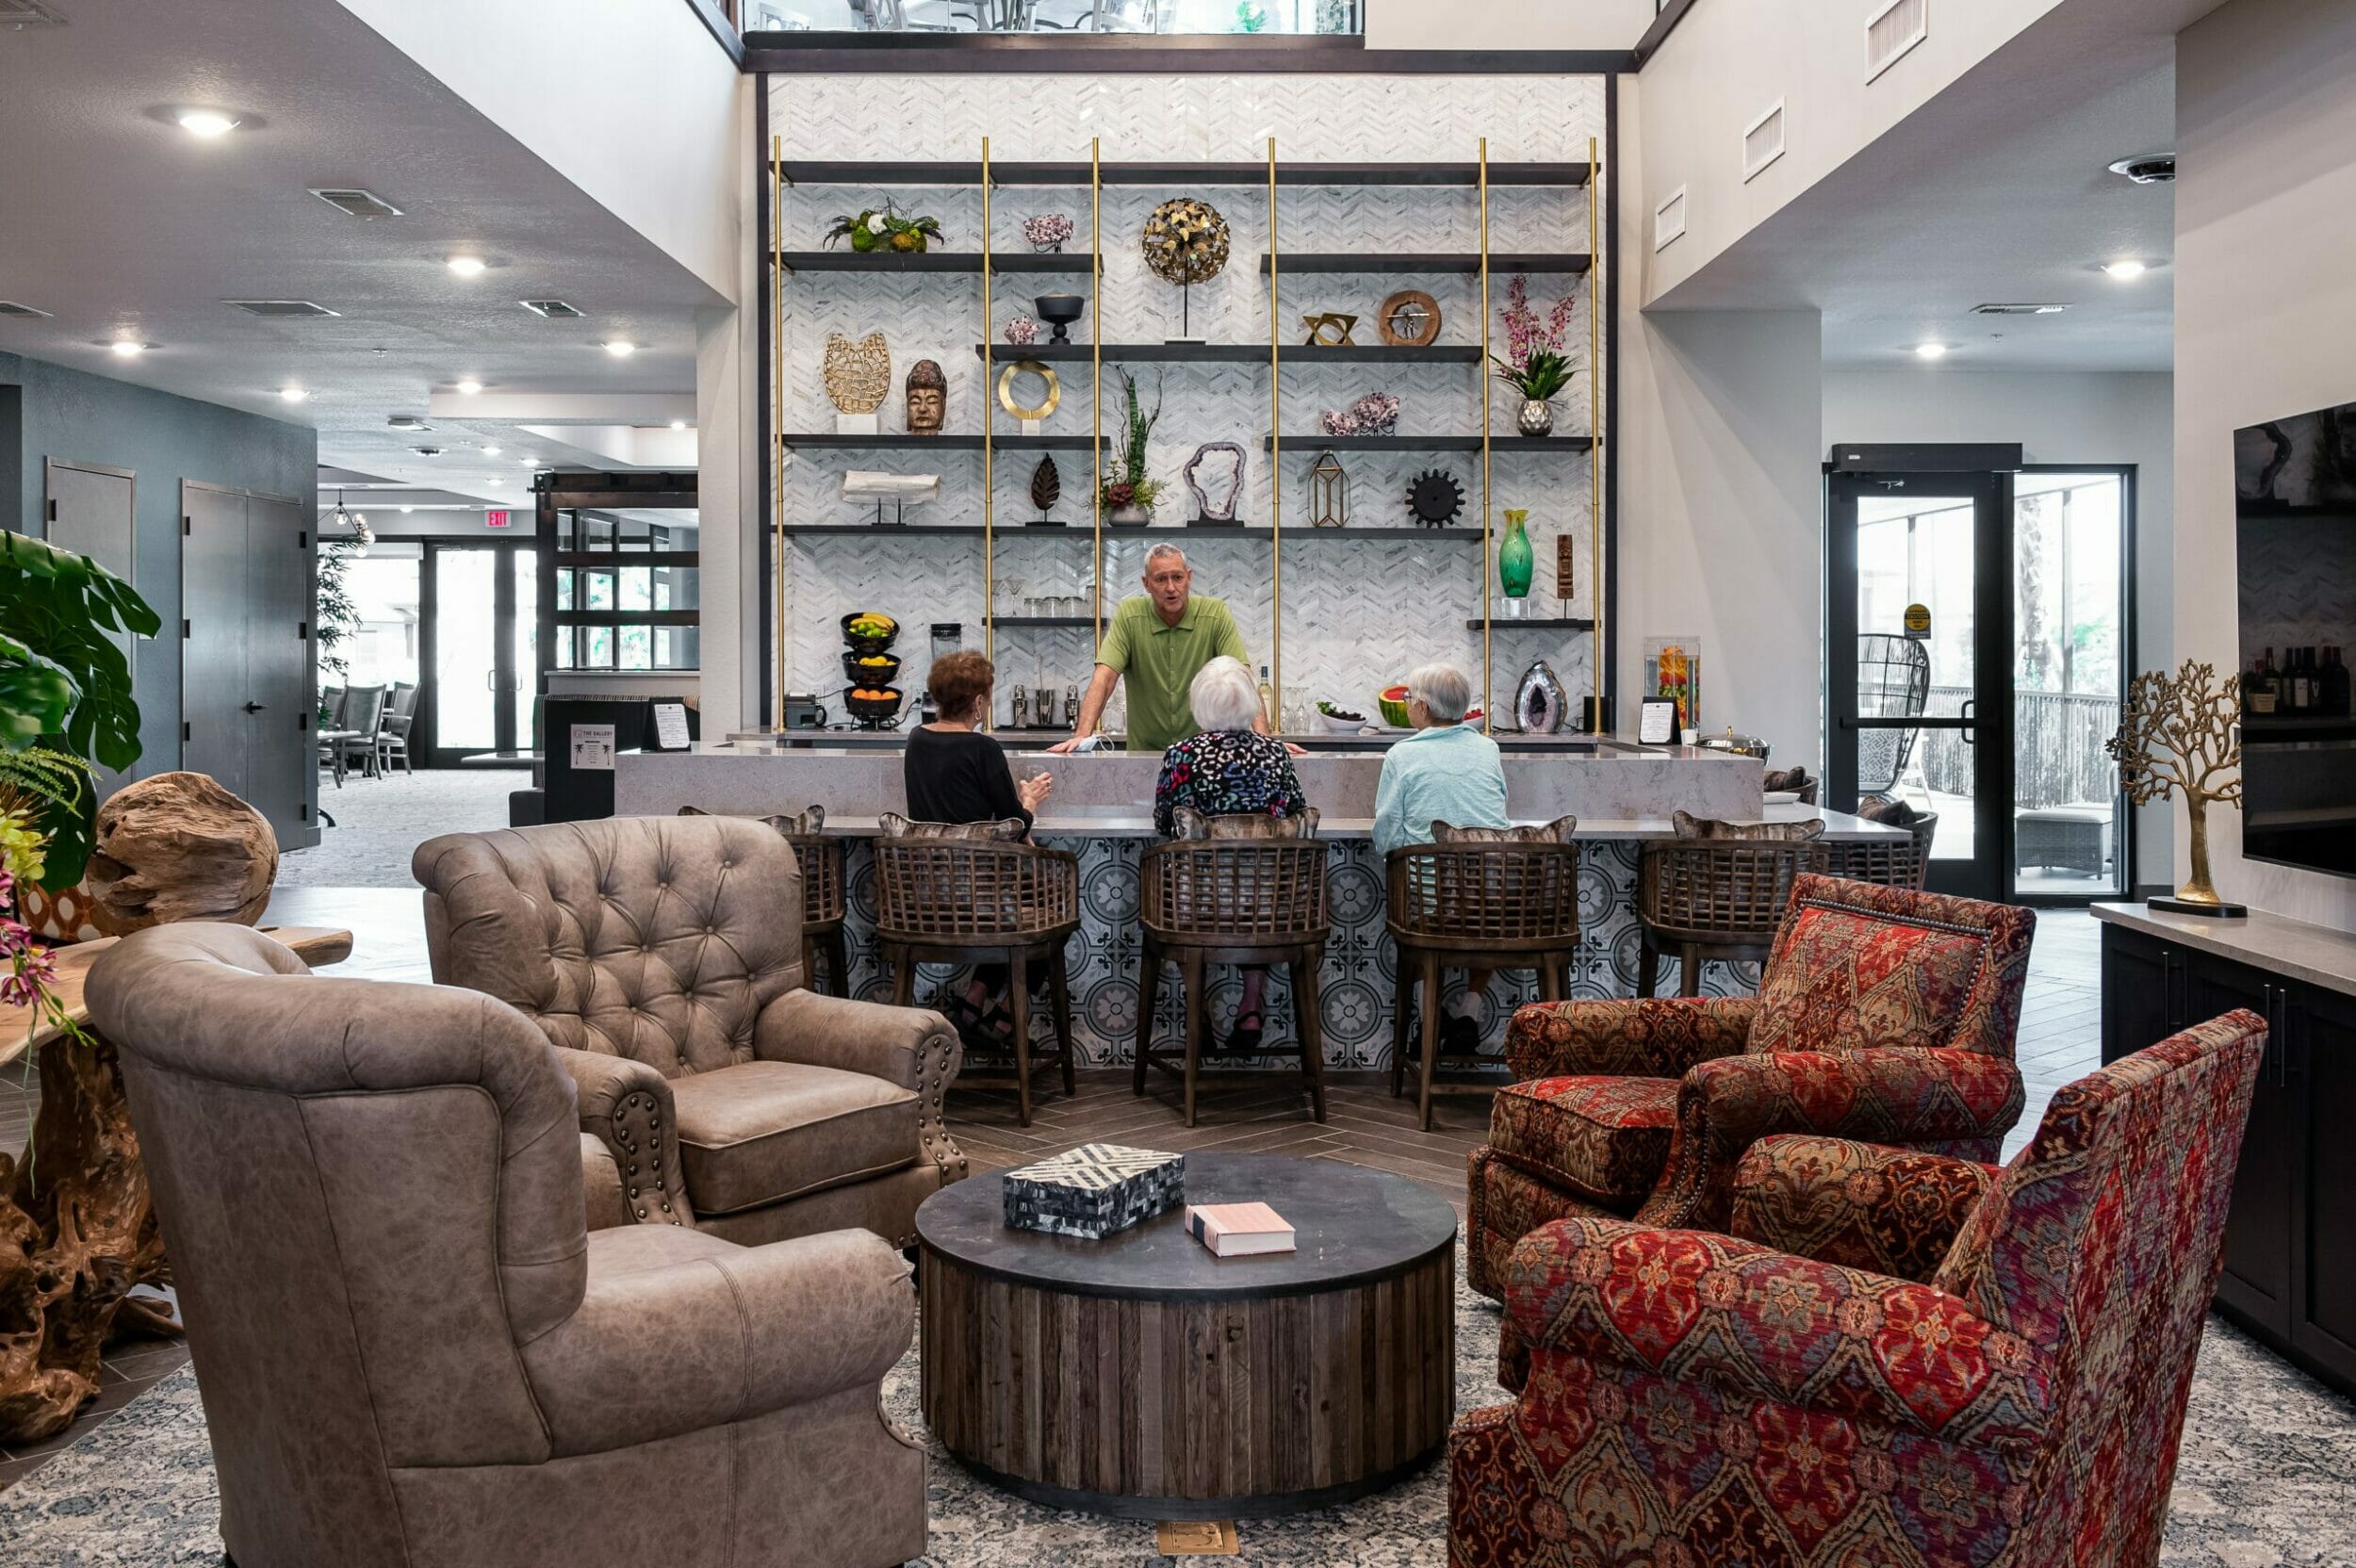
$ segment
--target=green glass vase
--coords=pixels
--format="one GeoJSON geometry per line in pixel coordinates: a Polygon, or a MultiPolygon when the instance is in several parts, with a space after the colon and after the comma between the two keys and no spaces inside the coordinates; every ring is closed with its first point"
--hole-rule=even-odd
{"type": "Polygon", "coordinates": [[[1520,603],[1530,593],[1533,576],[1534,553],[1526,531],[1527,510],[1509,509],[1504,512],[1508,531],[1498,552],[1499,582],[1505,596],[1513,603],[1508,613],[1518,613],[1520,603]]]}

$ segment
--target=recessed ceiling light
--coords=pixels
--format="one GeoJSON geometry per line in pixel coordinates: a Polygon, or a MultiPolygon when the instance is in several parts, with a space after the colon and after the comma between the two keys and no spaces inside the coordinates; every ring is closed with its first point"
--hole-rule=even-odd
{"type": "Polygon", "coordinates": [[[485,456],[495,457],[500,454],[502,449],[496,445],[484,445],[482,449],[485,456]]]}
{"type": "Polygon", "coordinates": [[[306,400],[309,395],[305,389],[298,386],[287,386],[281,389],[278,393],[279,398],[284,401],[290,403],[298,403],[306,400]]]}
{"type": "Polygon", "coordinates": [[[479,276],[486,270],[487,264],[482,257],[462,254],[450,256],[447,260],[447,266],[451,272],[463,278],[471,278],[479,276]]]}
{"type": "Polygon", "coordinates": [[[2147,264],[2139,260],[2122,259],[2104,264],[2102,270],[2116,280],[2127,281],[2141,277],[2148,270],[2147,264]]]}
{"type": "Polygon", "coordinates": [[[455,391],[464,396],[477,396],[483,390],[483,384],[475,380],[469,379],[458,382],[455,386],[455,391]]]}
{"type": "Polygon", "coordinates": [[[195,137],[206,139],[218,138],[236,128],[239,122],[236,117],[216,110],[189,109],[177,114],[176,122],[183,130],[195,137]]]}
{"type": "Polygon", "coordinates": [[[523,466],[535,466],[537,463],[537,459],[528,456],[518,459],[523,466]]]}
{"type": "Polygon", "coordinates": [[[614,357],[627,358],[635,352],[637,347],[633,342],[627,340],[609,340],[603,344],[604,351],[614,357]]]}
{"type": "Polygon", "coordinates": [[[688,428],[687,421],[680,419],[676,419],[670,422],[669,428],[674,431],[683,431],[688,428]]]}
{"type": "Polygon", "coordinates": [[[119,357],[127,358],[137,357],[153,345],[131,339],[118,339],[110,342],[107,346],[110,351],[119,357]]]}
{"type": "Polygon", "coordinates": [[[495,476],[486,480],[486,485],[490,487],[499,487],[504,484],[504,479],[495,476]]]}
{"type": "Polygon", "coordinates": [[[1918,357],[1927,361],[1935,361],[1944,358],[1949,351],[1948,346],[1943,343],[1934,341],[1918,344],[1913,351],[1918,357]]]}
{"type": "Polygon", "coordinates": [[[403,514],[411,514],[416,509],[410,505],[401,505],[398,510],[403,514]]]}

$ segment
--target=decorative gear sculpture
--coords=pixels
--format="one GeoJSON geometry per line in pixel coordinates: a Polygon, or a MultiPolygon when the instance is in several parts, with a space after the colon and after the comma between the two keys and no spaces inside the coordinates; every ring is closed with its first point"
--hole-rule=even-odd
{"type": "Polygon", "coordinates": [[[1440,470],[1428,470],[1413,479],[1406,491],[1406,505],[1417,521],[1427,527],[1442,527],[1453,522],[1461,514],[1464,498],[1462,487],[1450,473],[1440,470]]]}

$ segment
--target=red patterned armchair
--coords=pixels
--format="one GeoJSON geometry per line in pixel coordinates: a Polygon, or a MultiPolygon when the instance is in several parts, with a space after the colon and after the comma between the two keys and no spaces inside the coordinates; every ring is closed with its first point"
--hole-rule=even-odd
{"type": "Polygon", "coordinates": [[[2012,1055],[2036,917],[2027,909],[1816,875],[1799,876],[1755,998],[1541,1003],[1516,1010],[1506,1047],[1515,1082],[1494,1098],[1488,1143],[1470,1155],[1467,1273],[1475,1290],[1500,1298],[1506,1260],[1520,1238],[1547,1222],[1574,1217],[1632,1218],[1654,1228],[1726,1229],[1736,1167],[1750,1145],[1767,1135],[1812,1133],[1983,1160],[1993,1158],[2025,1102],[2012,1055]]]}
{"type": "Polygon", "coordinates": [[[1544,1227],[1513,1250],[1506,1310],[1531,1359],[1517,1401],[1464,1414],[1450,1435],[1450,1568],[1776,1564],[1780,1568],[2146,1568],[2156,1561],[2198,1342],[2219,1271],[2225,1211],[2266,1032],[2256,1014],[2238,1010],[2118,1062],[2057,1093],[2031,1144],[2004,1169],[1815,1137],[1770,1137],[1743,1157],[1730,1236],[1579,1217],[1544,1227]],[[1953,1236],[1926,1282],[1794,1254],[1794,1247],[1919,1266],[1953,1236]]]}

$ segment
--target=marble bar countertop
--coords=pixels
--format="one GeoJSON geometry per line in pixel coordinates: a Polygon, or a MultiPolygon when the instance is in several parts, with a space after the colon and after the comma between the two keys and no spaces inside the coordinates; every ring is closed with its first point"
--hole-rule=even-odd
{"type": "MultiPolygon", "coordinates": [[[[670,814],[686,806],[740,815],[791,812],[822,803],[836,821],[906,811],[902,743],[890,748],[787,747],[705,742],[685,752],[624,754],[616,759],[615,808],[619,815],[670,814]]],[[[1680,808],[1699,817],[1745,822],[1761,820],[1763,766],[1759,760],[1705,748],[1613,745],[1581,753],[1507,751],[1503,759],[1509,817],[1543,823],[1569,813],[1584,821],[1662,822],[1680,808]]],[[[1054,776],[1048,816],[1088,825],[1113,820],[1095,813],[1141,816],[1150,810],[1161,764],[1159,754],[1102,751],[1079,756],[1016,751],[1006,757],[1013,776],[1054,776]]],[[[1383,751],[1314,752],[1294,760],[1295,773],[1311,803],[1330,824],[1373,817],[1383,751]]]]}
{"type": "MultiPolygon", "coordinates": [[[[1042,841],[1062,839],[1160,839],[1150,813],[1131,807],[1044,812],[1035,821],[1034,835],[1042,841]]],[[[1776,824],[1818,818],[1824,822],[1824,841],[1866,841],[1905,838],[1906,832],[1846,814],[1796,805],[1764,806],[1759,820],[1776,824]]],[[[1644,841],[1675,839],[1674,824],[1667,818],[1580,819],[1574,837],[1580,841],[1644,841]]],[[[1334,841],[1357,841],[1371,837],[1372,817],[1336,817],[1320,815],[1317,838],[1334,841]]],[[[830,813],[826,824],[826,833],[849,838],[873,838],[880,833],[878,820],[872,816],[836,817],[830,813]]],[[[1513,819],[1513,825],[1538,825],[1544,819],[1513,819]]]]}
{"type": "Polygon", "coordinates": [[[2259,911],[2233,920],[2153,910],[2144,904],[2094,904],[2092,913],[2098,921],[2186,946],[2288,978],[2356,997],[2356,935],[2259,911]]]}
{"type": "MultiPolygon", "coordinates": [[[[901,729],[825,728],[778,731],[762,729],[731,732],[724,743],[744,750],[836,749],[845,751],[903,750],[910,726],[901,729]]],[[[1490,736],[1507,752],[1640,755],[1676,755],[1710,748],[1650,745],[1619,737],[1598,737],[1577,731],[1545,735],[1498,730],[1490,736]]],[[[1352,732],[1317,731],[1286,733],[1279,738],[1312,752],[1382,752],[1412,732],[1375,727],[1352,732]]],[[[1000,728],[988,732],[1007,751],[1018,754],[1040,750],[1068,737],[1070,730],[1062,726],[1023,729],[1000,728]]]]}

